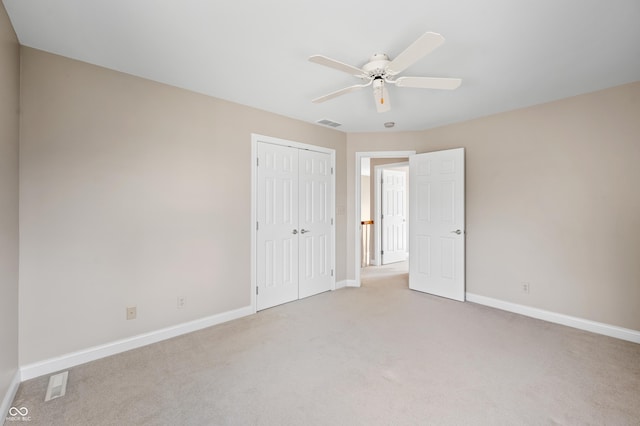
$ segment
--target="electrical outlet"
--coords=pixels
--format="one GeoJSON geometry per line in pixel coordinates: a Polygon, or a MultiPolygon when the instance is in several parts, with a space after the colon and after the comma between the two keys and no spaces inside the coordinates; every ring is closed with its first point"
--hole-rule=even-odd
{"type": "Polygon", "coordinates": [[[522,292],[528,294],[530,293],[530,283],[526,282],[522,282],[524,283],[521,283],[522,292]]]}
{"type": "Polygon", "coordinates": [[[133,307],[127,307],[126,310],[126,318],[127,320],[131,320],[136,319],[137,315],[137,310],[135,306],[133,307]]]}
{"type": "Polygon", "coordinates": [[[178,309],[182,309],[185,307],[186,303],[186,298],[183,296],[178,296],[177,299],[177,307],[178,309]]]}

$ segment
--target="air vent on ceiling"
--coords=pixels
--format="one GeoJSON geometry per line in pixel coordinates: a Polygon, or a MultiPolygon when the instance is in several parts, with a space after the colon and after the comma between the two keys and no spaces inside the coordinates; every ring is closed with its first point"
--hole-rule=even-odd
{"type": "Polygon", "coordinates": [[[337,127],[341,126],[341,123],[338,123],[327,119],[323,119],[316,122],[319,124],[326,125],[332,127],[337,127]]]}

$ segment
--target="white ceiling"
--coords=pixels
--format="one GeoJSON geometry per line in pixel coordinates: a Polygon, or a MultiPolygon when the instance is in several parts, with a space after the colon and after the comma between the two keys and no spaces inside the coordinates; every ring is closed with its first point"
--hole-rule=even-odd
{"type": "Polygon", "coordinates": [[[344,124],[337,129],[350,132],[384,131],[383,122],[396,121],[395,130],[420,130],[540,103],[640,80],[640,1],[636,0],[331,0],[252,0],[240,1],[172,0],[3,0],[20,41],[24,45],[309,122],[326,118],[344,124]],[[311,104],[311,99],[361,81],[351,76],[307,61],[309,55],[320,54],[360,67],[373,53],[384,52],[393,58],[427,30],[442,34],[447,41],[435,51],[405,71],[401,75],[463,78],[462,86],[454,92],[390,87],[391,112],[377,114],[370,88],[319,104],[311,104]]]}

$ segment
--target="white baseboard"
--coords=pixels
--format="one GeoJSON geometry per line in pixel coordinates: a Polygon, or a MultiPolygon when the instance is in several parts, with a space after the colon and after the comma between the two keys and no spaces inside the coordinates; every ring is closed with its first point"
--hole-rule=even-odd
{"type": "Polygon", "coordinates": [[[466,293],[466,300],[472,302],[511,312],[538,319],[604,335],[636,343],[640,343],[640,331],[620,327],[553,312],[483,296],[466,293]]]}
{"type": "Polygon", "coordinates": [[[347,286],[347,280],[343,280],[341,281],[337,281],[336,284],[336,290],[343,288],[347,286]]]}
{"type": "Polygon", "coordinates": [[[8,412],[12,404],[21,382],[21,374],[19,369],[15,374],[4,396],[0,405],[0,419],[4,419],[8,416],[8,412]]]}
{"type": "Polygon", "coordinates": [[[252,306],[247,306],[238,309],[154,331],[123,339],[38,362],[22,366],[20,370],[22,380],[27,380],[55,372],[88,362],[134,349],[174,337],[209,327],[246,316],[254,313],[252,306]]]}
{"type": "Polygon", "coordinates": [[[336,289],[338,289],[348,287],[359,287],[359,285],[356,285],[356,284],[355,280],[343,280],[336,283],[336,289]]]}

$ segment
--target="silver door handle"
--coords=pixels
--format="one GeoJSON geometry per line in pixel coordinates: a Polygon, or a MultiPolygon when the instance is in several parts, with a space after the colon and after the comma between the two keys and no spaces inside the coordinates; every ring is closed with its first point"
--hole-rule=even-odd
{"type": "Polygon", "coordinates": [[[295,229],[292,231],[292,235],[293,233],[294,235],[298,233],[297,229],[295,229]]]}
{"type": "Polygon", "coordinates": [[[453,233],[454,233],[459,235],[463,232],[459,229],[458,230],[452,231],[450,232],[453,233]]]}
{"type": "Polygon", "coordinates": [[[309,230],[301,229],[300,233],[301,231],[301,235],[302,234],[309,232],[312,232],[309,230]]]}

